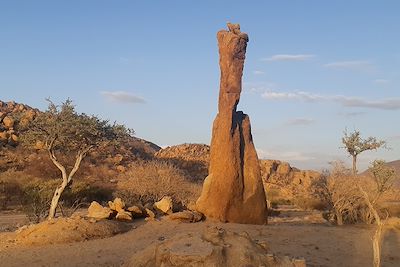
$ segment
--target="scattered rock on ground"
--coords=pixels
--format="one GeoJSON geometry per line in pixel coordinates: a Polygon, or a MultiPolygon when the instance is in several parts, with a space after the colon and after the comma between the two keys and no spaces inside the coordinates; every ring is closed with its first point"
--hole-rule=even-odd
{"type": "Polygon", "coordinates": [[[146,213],[148,217],[146,219],[154,220],[156,216],[155,214],[151,209],[145,208],[146,213]]]}
{"type": "Polygon", "coordinates": [[[132,218],[132,213],[124,210],[122,210],[118,212],[115,218],[117,219],[115,220],[124,221],[132,221],[133,217],[132,218]]]}
{"type": "Polygon", "coordinates": [[[124,211],[125,205],[125,204],[122,200],[121,198],[115,198],[114,201],[109,201],[108,204],[111,210],[116,210],[114,211],[119,212],[124,211]]]}
{"type": "Polygon", "coordinates": [[[130,207],[129,208],[128,206],[127,211],[131,212],[134,217],[142,217],[144,214],[144,207],[136,205],[130,207]]]}
{"type": "Polygon", "coordinates": [[[166,214],[171,214],[173,211],[173,202],[171,197],[169,196],[165,196],[159,201],[154,203],[154,207],[159,210],[166,214]]]}
{"type": "Polygon", "coordinates": [[[111,218],[114,212],[109,208],[105,207],[104,207],[97,202],[95,201],[93,201],[89,207],[88,210],[88,217],[94,218],[97,219],[107,219],[111,218]]]}

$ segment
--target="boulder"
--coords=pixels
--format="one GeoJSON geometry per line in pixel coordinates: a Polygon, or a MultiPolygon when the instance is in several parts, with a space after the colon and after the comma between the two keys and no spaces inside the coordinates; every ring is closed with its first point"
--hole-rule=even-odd
{"type": "Polygon", "coordinates": [[[196,211],[185,210],[185,211],[174,213],[168,216],[168,219],[175,221],[190,223],[198,222],[202,220],[203,216],[202,214],[196,211]]]}
{"type": "Polygon", "coordinates": [[[165,196],[159,201],[154,203],[154,208],[155,208],[161,211],[166,214],[171,214],[173,211],[173,202],[171,197],[169,196],[165,196]]]}
{"type": "Polygon", "coordinates": [[[108,204],[111,210],[113,210],[117,212],[119,212],[124,211],[125,205],[125,204],[122,200],[121,198],[115,198],[114,201],[109,201],[108,204]]]}
{"type": "Polygon", "coordinates": [[[134,217],[139,217],[143,216],[144,212],[143,213],[144,209],[144,208],[140,206],[136,205],[130,207],[129,208],[128,206],[127,211],[131,212],[134,217]]]}
{"type": "Polygon", "coordinates": [[[242,85],[242,76],[248,37],[245,33],[220,30],[217,35],[219,48],[221,75],[218,108],[218,113],[214,121],[211,140],[209,173],[204,182],[201,195],[196,204],[197,210],[209,218],[224,222],[246,223],[253,224],[266,224],[266,200],[262,182],[259,163],[252,136],[249,116],[236,109],[239,102],[242,85]]]}
{"type": "Polygon", "coordinates": [[[115,218],[117,219],[115,220],[124,221],[132,221],[133,217],[132,218],[132,213],[131,213],[127,211],[122,210],[118,212],[115,218]]]}
{"type": "Polygon", "coordinates": [[[6,132],[0,132],[0,141],[5,142],[7,142],[8,138],[9,138],[9,134],[6,132]]]}
{"type": "Polygon", "coordinates": [[[94,201],[93,201],[89,207],[88,210],[88,217],[98,219],[107,219],[111,218],[114,212],[109,208],[101,206],[98,202],[94,201]]]}
{"type": "Polygon", "coordinates": [[[3,121],[3,125],[8,129],[13,128],[15,121],[14,119],[8,116],[7,116],[5,117],[4,117],[3,121]]]}
{"type": "Polygon", "coordinates": [[[258,243],[252,240],[246,232],[240,233],[233,232],[214,227],[210,227],[203,232],[194,232],[179,234],[167,240],[160,243],[154,243],[141,251],[135,251],[133,255],[123,266],[128,267],[134,266],[147,267],[165,267],[182,266],[201,267],[205,266],[232,267],[253,266],[278,267],[305,267],[305,260],[293,260],[288,257],[280,258],[275,256],[269,252],[265,242],[258,243]]]}

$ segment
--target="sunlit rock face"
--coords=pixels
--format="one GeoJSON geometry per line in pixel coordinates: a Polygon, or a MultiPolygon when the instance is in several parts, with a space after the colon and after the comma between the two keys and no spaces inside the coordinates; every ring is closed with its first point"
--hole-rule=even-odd
{"type": "Polygon", "coordinates": [[[196,208],[208,218],[224,222],[229,222],[255,224],[264,224],[266,220],[266,201],[259,167],[258,158],[252,138],[249,116],[236,109],[239,102],[242,88],[242,76],[248,39],[247,34],[240,32],[239,24],[229,24],[229,31],[221,30],[217,34],[220,58],[219,62],[221,71],[220,88],[218,108],[218,113],[213,124],[209,173],[204,183],[202,193],[196,204],[196,208]]]}

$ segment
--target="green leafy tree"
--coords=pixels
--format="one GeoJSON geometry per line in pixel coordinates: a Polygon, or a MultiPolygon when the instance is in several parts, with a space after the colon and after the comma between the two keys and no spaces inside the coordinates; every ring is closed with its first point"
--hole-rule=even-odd
{"type": "Polygon", "coordinates": [[[44,145],[49,157],[53,163],[61,172],[61,182],[55,191],[51,201],[48,218],[51,219],[55,217],[56,212],[60,198],[65,189],[70,185],[83,160],[91,150],[103,151],[103,148],[110,145],[117,145],[123,143],[123,140],[133,134],[132,130],[126,129],[123,125],[112,124],[95,116],[91,116],[77,113],[71,100],[67,100],[59,106],[55,105],[51,100],[47,99],[49,103],[48,109],[44,113],[39,113],[36,117],[23,133],[21,137],[23,145],[31,146],[39,141],[44,145]],[[68,169],[66,163],[59,160],[58,156],[63,154],[64,156],[75,155],[75,162],[72,168],[68,169]]]}
{"type": "Polygon", "coordinates": [[[365,151],[370,150],[376,150],[382,146],[386,146],[386,142],[382,140],[378,140],[377,138],[373,137],[369,137],[363,140],[359,131],[355,130],[349,134],[346,129],[342,138],[342,142],[344,145],[344,147],[352,158],[352,171],[353,175],[357,175],[357,158],[359,154],[365,151]]]}

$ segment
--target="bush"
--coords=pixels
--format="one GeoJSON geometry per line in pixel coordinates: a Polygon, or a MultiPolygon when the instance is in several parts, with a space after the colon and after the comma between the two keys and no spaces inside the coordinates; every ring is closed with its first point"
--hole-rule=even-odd
{"type": "MultiPolygon", "coordinates": [[[[58,179],[44,181],[36,178],[22,186],[22,195],[21,202],[23,210],[31,221],[38,222],[47,217],[51,201],[56,188],[60,184],[58,179]]],[[[69,216],[78,208],[87,205],[94,200],[101,202],[111,199],[113,190],[90,185],[88,182],[82,181],[77,181],[65,190],[59,203],[60,210],[63,216],[69,216]]]]}
{"type": "Polygon", "coordinates": [[[165,196],[171,196],[175,203],[182,203],[184,206],[193,201],[196,201],[200,194],[201,190],[201,184],[196,182],[192,182],[185,174],[184,172],[173,165],[171,163],[159,161],[141,161],[131,164],[130,169],[124,173],[118,183],[116,195],[123,198],[128,204],[133,204],[139,202],[145,203],[158,201],[165,196]]]}
{"type": "Polygon", "coordinates": [[[21,194],[21,189],[19,185],[19,184],[14,181],[8,181],[0,180],[0,209],[4,210],[8,208],[10,204],[14,202],[18,199],[21,194]]]}
{"type": "Polygon", "coordinates": [[[38,179],[36,179],[24,185],[23,186],[23,192],[21,202],[24,211],[27,215],[30,221],[39,222],[47,216],[50,205],[51,199],[57,186],[59,182],[56,180],[43,181],[38,179]]]}
{"type": "Polygon", "coordinates": [[[19,205],[21,197],[23,193],[22,187],[21,185],[25,183],[31,179],[31,177],[24,174],[23,172],[14,170],[15,169],[10,169],[6,171],[1,173],[0,174],[0,209],[6,209],[12,206],[19,205]]]}
{"type": "Polygon", "coordinates": [[[382,199],[389,191],[390,187],[388,182],[391,182],[391,179],[377,179],[377,174],[374,174],[374,177],[360,176],[356,176],[352,175],[350,170],[344,167],[343,163],[339,162],[334,162],[332,172],[326,172],[313,184],[314,192],[327,206],[328,211],[325,215],[330,220],[340,225],[345,224],[358,223],[360,222],[370,224],[374,223],[376,219],[369,204],[372,204],[382,218],[386,213],[382,208],[382,199]]]}

